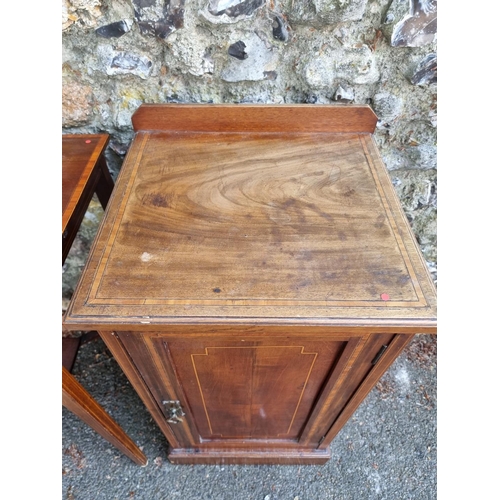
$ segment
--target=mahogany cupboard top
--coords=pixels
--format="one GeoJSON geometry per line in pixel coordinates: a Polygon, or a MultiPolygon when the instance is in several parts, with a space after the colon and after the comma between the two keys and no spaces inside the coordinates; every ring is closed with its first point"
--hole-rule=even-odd
{"type": "Polygon", "coordinates": [[[434,286],[371,135],[378,120],[368,106],[262,105],[166,105],[142,105],[132,118],[136,134],[123,165],[115,189],[65,320],[67,326],[99,329],[122,327],[145,330],[168,324],[251,324],[324,325],[339,331],[364,327],[406,333],[433,333],[436,328],[436,298],[434,286]]]}

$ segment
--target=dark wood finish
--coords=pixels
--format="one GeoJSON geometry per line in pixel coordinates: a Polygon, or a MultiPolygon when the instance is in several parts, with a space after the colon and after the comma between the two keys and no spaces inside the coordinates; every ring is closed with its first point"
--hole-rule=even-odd
{"type": "Polygon", "coordinates": [[[63,365],[62,370],[62,402],[64,406],[75,414],[100,435],[132,460],[139,465],[147,465],[147,459],[145,455],[122,429],[105,411],[79,383],[63,365]]]}
{"type": "MultiPolygon", "coordinates": [[[[347,405],[326,434],[322,443],[320,443],[319,449],[325,449],[342,427],[373,388],[381,377],[405,347],[412,339],[414,335],[397,335],[392,342],[387,343],[388,348],[384,353],[375,367],[371,366],[367,369],[362,379],[358,379],[359,384],[352,393],[348,387],[349,394],[352,394],[347,405]]],[[[369,357],[364,359],[366,366],[371,358],[371,353],[369,357]]],[[[376,348],[373,352],[378,351],[380,344],[375,344],[376,348]]]]}
{"type": "Polygon", "coordinates": [[[104,152],[109,140],[109,134],[83,134],[79,135],[62,135],[62,262],[64,263],[86,211],[94,193],[96,193],[100,202],[105,210],[114,186],[105,160],[104,152]]]}
{"type": "MultiPolygon", "coordinates": [[[[105,210],[114,186],[105,161],[104,150],[110,138],[106,133],[98,135],[63,135],[62,142],[62,242],[63,265],[94,192],[105,210]]],[[[138,447],[120,427],[92,397],[70,373],[80,345],[81,338],[62,338],[62,404],[79,417],[103,437],[139,465],[147,465],[147,459],[138,447]]]]}
{"type": "Polygon", "coordinates": [[[427,268],[370,134],[377,120],[368,106],[257,106],[149,105],[141,107],[132,119],[137,132],[124,163],[114,194],[64,322],[67,328],[97,329],[171,444],[169,459],[175,463],[324,463],[328,458],[327,446],[414,333],[436,333],[436,295],[427,268]],[[186,414],[179,419],[172,414],[172,400],[186,414]]]}
{"type": "Polygon", "coordinates": [[[198,336],[193,328],[178,326],[161,333],[107,332],[101,336],[127,373],[132,366],[136,376],[131,381],[141,396],[147,395],[150,408],[164,427],[167,416],[161,403],[166,400],[179,400],[187,414],[183,421],[169,427],[171,449],[169,459],[175,463],[210,463],[224,461],[234,463],[324,463],[329,456],[313,454],[331,442],[329,427],[339,419],[346,421],[369,391],[412,336],[384,334],[357,336],[334,334],[327,328],[268,327],[262,328],[233,327],[225,332],[217,333],[216,329],[198,328],[198,336]],[[382,345],[389,345],[388,349],[375,368],[372,363],[382,345]],[[218,358],[208,370],[204,365],[213,352],[218,358]],[[282,462],[274,458],[284,453],[282,462]],[[297,362],[297,354],[305,359],[297,362]],[[271,454],[265,459],[266,449],[271,454]],[[261,451],[255,456],[256,447],[261,451]]]}
{"type": "Polygon", "coordinates": [[[231,449],[225,450],[220,449],[207,451],[197,449],[184,450],[186,449],[172,450],[167,457],[172,464],[235,464],[246,465],[251,464],[288,465],[323,465],[328,461],[331,455],[329,449],[305,450],[283,449],[260,450],[256,449],[245,450],[244,455],[238,450],[231,449]]]}
{"type": "Polygon", "coordinates": [[[197,336],[186,339],[181,330],[177,336],[155,333],[139,335],[122,332],[117,334],[133,358],[156,400],[179,400],[186,401],[190,409],[186,422],[192,417],[198,431],[192,432],[183,425],[176,425],[173,432],[182,431],[177,438],[187,449],[208,441],[242,441],[250,439],[283,441],[283,446],[295,445],[312,408],[330,374],[335,378],[340,375],[359,339],[346,337],[337,339],[272,336],[273,329],[265,335],[257,338],[250,334],[248,340],[235,339],[227,336],[197,336]],[[182,386],[167,382],[175,379],[182,380],[182,386]]]}
{"type": "Polygon", "coordinates": [[[113,216],[106,218],[83,284],[89,293],[77,295],[70,314],[76,323],[136,325],[155,323],[232,322],[294,323],[299,315],[302,322],[344,327],[364,324],[402,327],[408,330],[434,328],[435,314],[434,288],[387,175],[370,136],[345,134],[240,134],[162,134],[138,132],[122,170],[123,181],[116,190],[113,216]]]}
{"type": "Polygon", "coordinates": [[[131,357],[117,337],[115,332],[100,330],[100,335],[110,350],[131,383],[149,411],[159,427],[165,435],[171,447],[175,449],[181,448],[176,436],[167,422],[165,416],[158,403],[153,396],[149,388],[131,357]]]}
{"type": "Polygon", "coordinates": [[[70,337],[62,337],[62,364],[70,373],[74,363],[80,346],[81,338],[79,337],[72,338],[70,337]]]}
{"type": "Polygon", "coordinates": [[[270,105],[248,104],[231,105],[217,104],[200,105],[194,104],[145,104],[140,107],[132,117],[134,130],[201,132],[281,133],[286,132],[373,133],[377,122],[377,117],[369,106],[365,105],[326,105],[322,106],[302,104],[286,105],[270,105]]]}

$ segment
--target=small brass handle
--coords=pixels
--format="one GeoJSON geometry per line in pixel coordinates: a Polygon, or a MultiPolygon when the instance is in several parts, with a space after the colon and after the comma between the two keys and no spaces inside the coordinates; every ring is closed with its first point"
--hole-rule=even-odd
{"type": "Polygon", "coordinates": [[[164,405],[167,416],[167,422],[169,423],[176,424],[184,421],[181,417],[185,415],[179,401],[163,401],[162,404],[164,405]]]}

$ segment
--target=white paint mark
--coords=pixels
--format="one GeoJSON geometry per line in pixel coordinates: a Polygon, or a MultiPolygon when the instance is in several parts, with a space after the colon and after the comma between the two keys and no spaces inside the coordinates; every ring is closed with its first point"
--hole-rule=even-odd
{"type": "Polygon", "coordinates": [[[266,418],[266,414],[263,408],[260,408],[259,412],[261,417],[261,418],[265,419],[266,418]]]}
{"type": "Polygon", "coordinates": [[[142,262],[146,262],[150,261],[153,256],[147,252],[144,252],[140,257],[142,262]]]}

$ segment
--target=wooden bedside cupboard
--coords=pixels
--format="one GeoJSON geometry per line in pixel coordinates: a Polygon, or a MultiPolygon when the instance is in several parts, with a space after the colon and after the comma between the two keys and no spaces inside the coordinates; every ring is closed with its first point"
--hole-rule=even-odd
{"type": "Polygon", "coordinates": [[[417,333],[436,333],[436,294],[426,266],[372,137],[377,118],[368,106],[334,105],[164,105],[142,105],[133,116],[135,135],[118,178],[113,196],[65,318],[66,329],[97,329],[171,445],[167,456],[172,463],[321,464],[328,460],[330,442],[409,341],[417,333]]]}

